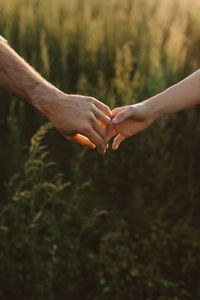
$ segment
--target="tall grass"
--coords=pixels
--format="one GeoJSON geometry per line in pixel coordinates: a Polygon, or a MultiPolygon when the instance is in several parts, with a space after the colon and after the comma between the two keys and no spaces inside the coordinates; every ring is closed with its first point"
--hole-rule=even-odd
{"type": "MultiPolygon", "coordinates": [[[[0,197],[1,201],[0,220],[0,299],[36,299],[105,300],[109,299],[146,300],[195,300],[200,298],[199,281],[200,254],[199,223],[200,170],[199,155],[200,125],[198,108],[159,121],[146,131],[124,143],[116,153],[110,151],[103,157],[67,141],[47,125],[38,130],[29,147],[29,141],[45,120],[40,114],[26,104],[2,92],[0,110],[0,197]],[[51,162],[56,161],[56,168],[51,162]]],[[[140,101],[160,91],[191,73],[200,66],[200,6],[199,1],[129,0],[124,1],[112,0],[59,0],[55,1],[39,0],[0,0],[0,33],[6,37],[13,48],[49,80],[66,92],[88,94],[95,96],[112,107],[140,101]]]]}

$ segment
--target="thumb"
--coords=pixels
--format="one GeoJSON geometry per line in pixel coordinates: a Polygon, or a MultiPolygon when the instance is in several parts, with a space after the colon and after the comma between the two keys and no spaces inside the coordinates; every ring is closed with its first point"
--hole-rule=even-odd
{"type": "Polygon", "coordinates": [[[112,150],[117,150],[119,146],[122,142],[123,141],[127,138],[123,136],[124,135],[118,134],[115,138],[112,145],[112,150]]]}
{"type": "Polygon", "coordinates": [[[125,108],[127,108],[127,106],[123,106],[121,107],[117,107],[112,110],[112,118],[113,118],[118,114],[123,111],[124,111],[125,108]]]}
{"type": "Polygon", "coordinates": [[[129,107],[123,110],[123,111],[118,113],[112,120],[113,123],[116,124],[120,123],[129,118],[133,116],[133,112],[132,107],[129,107]]]}

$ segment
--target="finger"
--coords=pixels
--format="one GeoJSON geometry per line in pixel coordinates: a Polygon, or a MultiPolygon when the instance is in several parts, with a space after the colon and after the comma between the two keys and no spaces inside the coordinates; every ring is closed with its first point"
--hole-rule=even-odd
{"type": "Polygon", "coordinates": [[[105,140],[107,136],[107,132],[106,127],[105,129],[103,125],[102,127],[102,123],[97,120],[94,120],[93,123],[93,127],[96,132],[105,140]]]}
{"type": "Polygon", "coordinates": [[[96,108],[95,107],[94,112],[95,116],[104,124],[107,126],[109,126],[111,122],[110,116],[109,118],[105,113],[104,113],[100,110],[96,108]]]}
{"type": "Polygon", "coordinates": [[[116,124],[120,123],[127,119],[127,118],[131,118],[129,117],[133,116],[133,111],[130,107],[123,110],[123,111],[118,113],[112,120],[113,123],[116,124]]]}
{"type": "Polygon", "coordinates": [[[124,111],[127,106],[123,106],[121,107],[117,107],[112,110],[112,117],[114,118],[118,113],[123,111],[123,109],[124,111]]]}
{"type": "Polygon", "coordinates": [[[103,103],[96,99],[94,99],[94,104],[97,108],[103,112],[109,117],[111,118],[112,117],[112,113],[109,107],[103,103]]]}
{"type": "Polygon", "coordinates": [[[125,137],[120,134],[118,134],[115,138],[112,145],[112,150],[117,150],[122,141],[126,139],[125,137]]]}
{"type": "Polygon", "coordinates": [[[117,132],[113,126],[112,123],[111,123],[108,129],[108,131],[107,136],[105,141],[106,141],[107,144],[113,136],[114,137],[117,133],[117,132]]]}
{"type": "Polygon", "coordinates": [[[96,148],[95,144],[94,144],[86,137],[80,134],[76,134],[68,137],[69,139],[82,145],[82,146],[86,146],[90,148],[90,149],[94,149],[96,148]]]}
{"type": "Polygon", "coordinates": [[[84,135],[88,137],[91,142],[97,146],[97,147],[103,145],[101,144],[105,144],[104,139],[91,127],[89,130],[84,132],[84,135]]]}
{"type": "Polygon", "coordinates": [[[108,145],[102,144],[101,146],[97,146],[97,150],[100,154],[104,155],[105,154],[107,149],[108,149],[108,145]]]}

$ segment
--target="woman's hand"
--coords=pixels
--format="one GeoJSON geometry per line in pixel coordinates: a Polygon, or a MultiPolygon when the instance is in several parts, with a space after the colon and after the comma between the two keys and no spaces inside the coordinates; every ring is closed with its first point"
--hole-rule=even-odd
{"type": "Polygon", "coordinates": [[[123,141],[127,138],[132,136],[142,131],[146,128],[156,119],[147,108],[144,102],[138,104],[134,105],[130,105],[116,108],[112,111],[113,116],[112,123],[112,127],[110,130],[109,135],[109,139],[114,136],[116,136],[114,139],[112,147],[113,150],[117,150],[122,141],[123,141]]]}

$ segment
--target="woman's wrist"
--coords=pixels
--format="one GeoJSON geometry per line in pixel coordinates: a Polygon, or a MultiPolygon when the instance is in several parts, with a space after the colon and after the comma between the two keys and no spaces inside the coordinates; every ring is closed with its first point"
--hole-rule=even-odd
{"type": "Polygon", "coordinates": [[[148,120],[152,120],[150,121],[152,122],[159,118],[160,117],[159,114],[156,109],[156,105],[155,101],[151,98],[148,99],[140,103],[142,106],[142,110],[144,117],[144,119],[148,120]]]}
{"type": "Polygon", "coordinates": [[[144,104],[144,109],[148,118],[148,119],[152,119],[154,121],[164,116],[165,114],[163,104],[164,104],[161,98],[160,99],[160,95],[157,95],[153,97],[148,99],[143,102],[144,104]]]}

